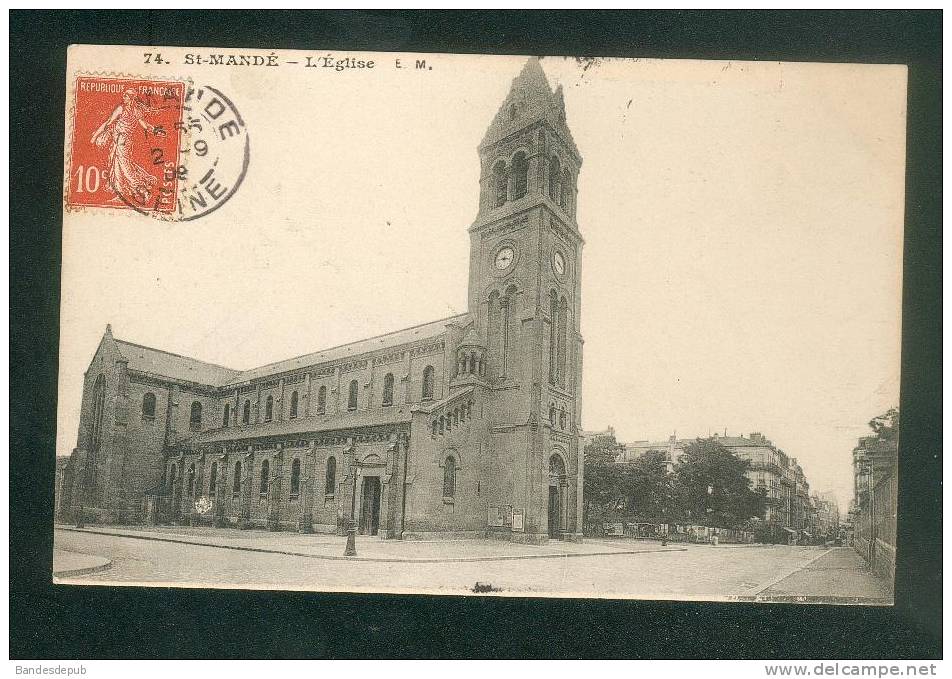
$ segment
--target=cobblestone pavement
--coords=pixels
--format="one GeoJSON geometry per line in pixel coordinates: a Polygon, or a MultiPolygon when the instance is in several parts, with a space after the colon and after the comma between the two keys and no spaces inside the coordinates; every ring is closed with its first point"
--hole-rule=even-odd
{"type": "MultiPolygon", "coordinates": [[[[74,578],[57,578],[57,582],[89,584],[133,584],[340,591],[421,592],[440,594],[470,594],[477,582],[500,590],[503,595],[549,594],[567,596],[721,600],[747,599],[751,594],[781,588],[785,596],[797,594],[797,586],[812,597],[820,586],[825,596],[851,596],[858,592],[848,573],[853,566],[842,568],[832,584],[818,585],[814,579],[830,573],[822,558],[831,552],[822,548],[791,546],[732,546],[688,545],[674,550],[633,552],[632,544],[589,542],[577,547],[594,551],[574,558],[533,558],[485,561],[453,561],[424,563],[330,560],[317,554],[304,556],[158,541],[56,529],[55,548],[105,556],[113,561],[110,570],[74,578]],[[813,575],[799,573],[812,564],[818,564],[813,575]]],[[[476,550],[518,549],[519,553],[569,548],[563,544],[535,547],[479,540],[437,543],[411,543],[358,537],[358,552],[377,550],[389,553],[437,549],[449,559],[458,550],[469,553],[476,550]]],[[[343,552],[344,538],[336,536],[303,536],[288,534],[269,534],[274,540],[311,541],[339,555],[343,552]]],[[[230,531],[248,547],[259,547],[268,533],[230,531]]],[[[195,529],[182,529],[178,533],[188,535],[195,529]]]]}

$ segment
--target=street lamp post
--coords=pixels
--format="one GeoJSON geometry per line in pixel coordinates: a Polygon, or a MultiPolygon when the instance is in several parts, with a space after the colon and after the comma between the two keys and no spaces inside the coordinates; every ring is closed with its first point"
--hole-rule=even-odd
{"type": "Polygon", "coordinates": [[[78,516],[76,522],[76,528],[81,529],[85,527],[84,521],[85,511],[86,487],[87,483],[86,470],[86,463],[80,468],[80,478],[79,487],[80,491],[79,496],[79,503],[78,516]]]}
{"type": "Polygon", "coordinates": [[[353,479],[350,518],[348,523],[347,532],[347,539],[344,556],[356,556],[357,554],[355,541],[356,529],[355,511],[357,486],[357,478],[359,475],[359,468],[356,456],[356,451],[353,452],[352,473],[353,479]]]}
{"type": "Polygon", "coordinates": [[[867,560],[871,570],[874,566],[873,562],[874,554],[874,517],[873,519],[874,505],[873,466],[871,461],[865,460],[862,468],[866,477],[867,491],[868,536],[867,537],[867,560]]]}
{"type": "MultiPolygon", "coordinates": [[[[713,504],[714,485],[708,485],[707,489],[708,499],[708,506],[706,510],[708,514],[708,523],[714,523],[714,519],[713,514],[714,510],[711,504],[713,504]]],[[[717,528],[711,525],[712,532],[711,543],[714,547],[718,545],[718,539],[716,529],[717,528]]]]}

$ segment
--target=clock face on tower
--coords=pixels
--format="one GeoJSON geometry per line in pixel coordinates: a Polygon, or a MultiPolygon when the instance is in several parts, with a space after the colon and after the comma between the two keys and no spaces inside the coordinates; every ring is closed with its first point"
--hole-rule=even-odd
{"type": "Polygon", "coordinates": [[[565,261],[564,257],[561,252],[556,251],[554,254],[552,259],[552,263],[554,271],[560,276],[564,274],[565,270],[565,261]]]}
{"type": "Polygon", "coordinates": [[[496,269],[501,271],[510,267],[514,260],[514,251],[512,247],[507,246],[500,249],[497,253],[494,261],[496,269]]]}

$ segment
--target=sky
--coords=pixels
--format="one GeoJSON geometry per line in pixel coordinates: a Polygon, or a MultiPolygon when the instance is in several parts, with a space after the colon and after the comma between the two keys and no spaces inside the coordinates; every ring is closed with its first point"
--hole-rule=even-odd
{"type": "MultiPolygon", "coordinates": [[[[611,59],[589,61],[552,56],[541,61],[551,84],[564,87],[568,124],[584,160],[578,182],[578,221],[583,237],[581,325],[585,341],[582,426],[591,431],[613,426],[620,441],[760,432],[802,464],[813,490],[834,492],[844,512],[852,494],[851,451],[871,418],[898,403],[905,117],[904,66],[611,59]]],[[[428,69],[406,68],[415,55],[338,53],[378,61],[373,70],[184,67],[185,48],[162,50],[170,66],[142,65],[140,50],[71,49],[69,70],[136,72],[140,77],[178,75],[216,86],[231,98],[247,124],[252,153],[245,183],[220,210],[194,222],[170,223],[120,211],[69,212],[65,217],[57,454],[68,454],[75,445],[83,375],[108,322],[121,339],[244,369],[462,312],[466,305],[469,234],[478,203],[478,144],[524,62],[522,57],[426,55],[428,69]]]]}

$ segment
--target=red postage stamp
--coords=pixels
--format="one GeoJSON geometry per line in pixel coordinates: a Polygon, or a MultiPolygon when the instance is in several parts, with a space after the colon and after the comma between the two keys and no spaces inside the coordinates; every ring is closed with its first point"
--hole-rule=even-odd
{"type": "Polygon", "coordinates": [[[76,82],[75,105],[72,116],[72,136],[66,195],[67,206],[125,208],[145,212],[171,213],[175,208],[181,169],[179,163],[179,144],[182,131],[182,113],[187,87],[183,82],[93,77],[79,77],[76,82]]]}

